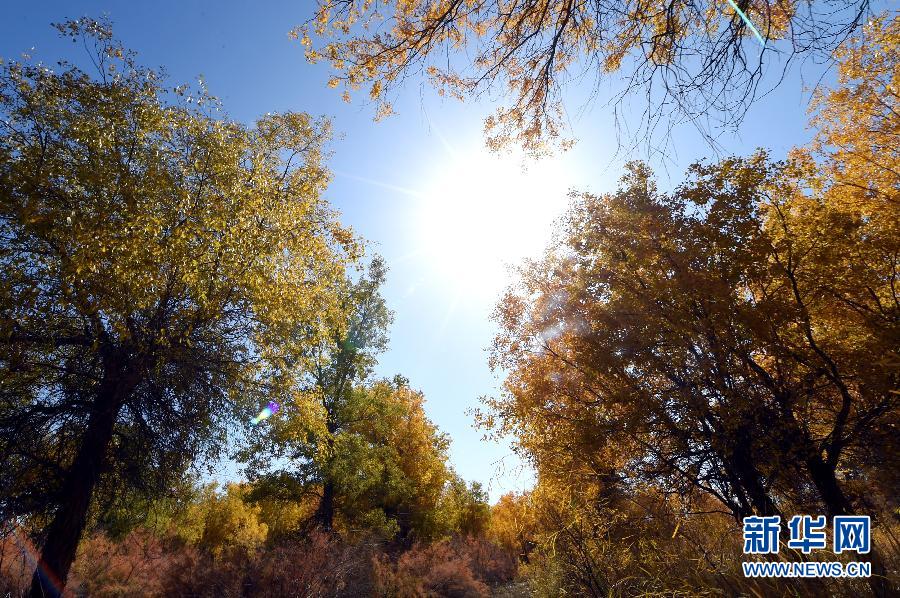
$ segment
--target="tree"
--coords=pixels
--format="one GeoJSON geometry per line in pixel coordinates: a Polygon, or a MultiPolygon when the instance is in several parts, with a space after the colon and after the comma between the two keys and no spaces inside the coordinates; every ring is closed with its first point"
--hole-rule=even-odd
{"type": "MultiPolygon", "coordinates": [[[[387,329],[393,319],[380,293],[386,274],[386,266],[381,258],[375,258],[370,265],[369,276],[350,286],[344,306],[348,313],[347,327],[334,329],[326,343],[316,347],[316,367],[308,390],[317,396],[324,411],[324,431],[314,449],[317,453],[314,458],[324,458],[328,464],[324,469],[330,469],[336,464],[335,436],[358,419],[366,416],[365,410],[369,407],[365,391],[360,392],[355,384],[369,377],[376,362],[374,357],[387,348],[387,329]]],[[[330,471],[322,477],[322,494],[315,518],[324,529],[329,530],[333,526],[336,472],[330,471]]]]}
{"type": "Polygon", "coordinates": [[[487,537],[493,542],[514,554],[522,561],[527,563],[529,554],[534,547],[535,534],[537,530],[534,509],[531,503],[533,498],[531,493],[506,493],[491,507],[490,524],[487,531],[487,537]]]}
{"type": "Polygon", "coordinates": [[[205,511],[204,525],[199,545],[216,557],[229,550],[251,552],[265,542],[268,534],[268,526],[260,520],[261,506],[249,503],[246,499],[249,489],[246,485],[228,484],[221,495],[212,492],[206,498],[206,504],[200,505],[205,511]]]}
{"type": "Polygon", "coordinates": [[[441,498],[440,507],[446,522],[445,526],[446,532],[475,537],[482,536],[490,525],[491,511],[487,493],[479,482],[468,483],[453,471],[446,484],[441,498]]]}
{"type": "Polygon", "coordinates": [[[834,182],[833,192],[843,195],[832,202],[833,209],[844,205],[851,210],[860,210],[868,217],[876,216],[888,222],[896,218],[898,202],[898,138],[900,134],[898,111],[900,80],[900,17],[884,15],[870,21],[856,37],[837,51],[839,85],[835,89],[818,93],[812,107],[814,114],[812,122],[818,131],[811,149],[825,160],[824,168],[826,176],[834,182]]]}
{"type": "Polygon", "coordinates": [[[853,510],[835,472],[855,466],[848,453],[864,448],[892,418],[896,408],[896,373],[871,365],[871,355],[893,355],[897,310],[891,306],[894,255],[869,253],[864,221],[823,238],[823,227],[829,223],[826,198],[801,192],[802,165],[770,163],[760,154],[754,158],[692,167],[693,179],[668,196],[657,193],[646,168],[634,164],[620,193],[604,197],[582,196],[573,207],[562,246],[544,261],[532,264],[523,273],[522,289],[507,296],[497,312],[503,331],[496,341],[496,364],[512,371],[506,383],[507,397],[491,404],[539,467],[574,482],[580,476],[638,475],[684,493],[690,485],[717,496],[738,515],[779,512],[772,493],[784,492],[803,502],[804,495],[791,493],[801,474],[829,513],[840,514],[853,510]],[[831,293],[834,256],[869,258],[868,269],[854,272],[860,285],[850,304],[831,293]]]}
{"type": "MultiPolygon", "coordinates": [[[[817,97],[812,122],[818,129],[811,147],[797,149],[795,155],[803,162],[817,161],[816,175],[807,185],[823,190],[820,204],[798,203],[795,209],[778,217],[779,228],[790,230],[772,233],[779,236],[798,235],[811,239],[832,238],[834,242],[827,244],[816,242],[794,248],[809,254],[804,267],[813,269],[818,288],[800,287],[806,293],[814,292],[828,296],[833,301],[809,306],[812,318],[845,335],[841,354],[852,357],[865,374],[841,371],[835,362],[833,377],[850,376],[849,386],[864,384],[867,396],[879,397],[884,425],[878,427],[879,434],[846,449],[858,467],[848,477],[853,485],[875,477],[881,480],[883,492],[874,492],[871,486],[857,492],[868,499],[896,495],[900,489],[900,481],[890,464],[900,449],[897,443],[897,391],[900,369],[896,348],[900,342],[897,326],[898,296],[896,290],[871,281],[890,283],[896,279],[895,260],[900,251],[897,226],[900,221],[900,125],[898,104],[900,79],[900,17],[873,19],[864,29],[861,36],[841,50],[838,70],[840,86],[817,97]],[[848,334],[847,321],[864,334],[848,334]]],[[[832,407],[840,412],[854,407],[844,394],[832,407]]]]}
{"type": "MultiPolygon", "coordinates": [[[[335,510],[335,482],[330,465],[334,462],[336,437],[360,416],[359,409],[367,407],[367,395],[358,391],[357,385],[371,375],[377,354],[385,349],[387,342],[387,329],[392,317],[379,291],[387,272],[382,258],[374,258],[370,265],[368,274],[357,281],[345,280],[341,293],[341,318],[330,322],[327,335],[307,349],[307,359],[313,364],[311,368],[298,372],[300,378],[293,400],[282,405],[279,416],[270,420],[266,426],[258,428],[249,440],[249,446],[239,452],[239,458],[248,464],[248,475],[261,481],[256,496],[268,494],[295,501],[310,493],[319,493],[315,517],[317,524],[327,530],[332,529],[335,510]],[[288,459],[292,465],[289,469],[271,469],[271,454],[288,459]]],[[[306,326],[300,326],[293,333],[300,337],[307,335],[306,326]]]]}
{"type": "MultiPolygon", "coordinates": [[[[632,163],[618,193],[601,196],[577,194],[556,246],[541,260],[524,264],[520,283],[503,298],[496,312],[501,331],[494,344],[494,365],[509,372],[501,398],[488,400],[489,411],[480,414],[482,424],[515,435],[520,451],[536,465],[540,487],[569,498],[561,524],[596,504],[618,504],[649,486],[677,498],[686,512],[714,497],[738,518],[755,513],[823,511],[833,516],[863,510],[878,520],[898,484],[890,464],[897,452],[899,304],[896,288],[900,215],[896,199],[900,181],[896,143],[896,32],[900,19],[872,21],[863,40],[848,48],[839,69],[844,87],[819,98],[814,122],[820,127],[816,141],[780,163],[764,155],[691,166],[689,179],[669,194],[658,191],[646,166],[632,163]]],[[[873,591],[886,592],[880,558],[873,552],[873,591]]]]}
{"type": "Polygon", "coordinates": [[[251,436],[248,447],[240,451],[240,459],[247,463],[249,476],[258,483],[254,496],[300,503],[312,495],[317,502],[312,522],[330,532],[339,518],[345,528],[377,529],[407,541],[413,533],[426,536],[434,532],[433,512],[445,479],[448,441],[425,416],[423,395],[410,389],[408,380],[397,375],[392,382],[371,380],[377,355],[387,347],[387,329],[392,317],[380,293],[387,272],[382,258],[374,258],[367,273],[355,281],[347,280],[340,296],[344,319],[334,321],[327,337],[310,348],[309,358],[315,365],[303,374],[294,399],[283,406],[279,413],[251,436]]]}
{"type": "Polygon", "coordinates": [[[137,66],[134,56],[113,39],[107,24],[84,19],[57,26],[63,35],[83,41],[97,70],[95,77],[65,62],[57,72],[41,64],[8,63],[0,78],[0,330],[0,518],[27,518],[40,531],[43,547],[32,588],[33,596],[56,595],[64,584],[90,509],[99,502],[98,490],[116,492],[123,484],[153,493],[166,488],[192,458],[215,455],[234,416],[248,419],[264,396],[279,398],[293,387],[294,364],[303,358],[303,346],[320,332],[311,326],[307,340],[290,336],[298,322],[318,322],[337,310],[335,289],[343,277],[344,264],[357,255],[356,241],[338,223],[320,195],[329,177],[322,163],[329,126],[299,112],[267,116],[250,127],[212,115],[215,101],[204,91],[165,87],[158,73],[137,66]]]}
{"type": "MultiPolygon", "coordinates": [[[[495,343],[495,366],[509,370],[503,397],[487,401],[492,410],[482,421],[512,434],[545,483],[566,489],[598,487],[613,494],[646,482],[688,500],[697,491],[715,496],[739,518],[752,514],[779,514],[787,503],[838,515],[856,511],[859,499],[848,494],[847,479],[860,479],[861,468],[885,468],[868,447],[891,433],[897,414],[897,371],[873,361],[873,355],[894,364],[900,312],[896,292],[898,247],[880,244],[871,237],[886,223],[852,217],[832,208],[832,188],[818,187],[810,161],[773,163],[760,153],[754,157],[692,167],[690,179],[669,195],[658,192],[645,166],[632,164],[619,192],[601,197],[577,196],[557,249],[523,269],[520,287],[504,297],[496,314],[502,330],[495,343]]],[[[896,220],[890,238],[898,237],[896,220]]]]}
{"type": "Polygon", "coordinates": [[[280,413],[265,437],[257,440],[247,452],[263,451],[269,457],[276,456],[276,462],[250,461],[248,471],[257,484],[252,496],[257,499],[279,500],[287,504],[302,502],[312,495],[316,503],[310,522],[327,530],[375,532],[406,544],[416,539],[427,540],[442,535],[445,530],[439,506],[448,474],[446,465],[448,441],[425,416],[422,395],[412,390],[401,381],[378,381],[356,387],[349,392],[337,414],[334,432],[328,433],[323,421],[311,422],[300,409],[291,408],[280,413]]]}
{"type": "Polygon", "coordinates": [[[358,420],[355,433],[362,442],[355,442],[354,450],[342,451],[342,472],[350,471],[350,467],[362,463],[351,487],[356,489],[353,511],[362,514],[368,512],[385,518],[391,526],[396,526],[395,540],[410,547],[414,541],[428,541],[443,536],[447,531],[440,511],[447,481],[452,477],[448,464],[449,439],[428,418],[424,409],[425,399],[423,394],[410,388],[407,380],[400,375],[389,381],[376,382],[364,390],[369,396],[369,405],[358,420]]]}
{"type": "Polygon", "coordinates": [[[784,52],[788,64],[795,55],[830,55],[864,18],[869,3],[859,0],[832,2],[737,1],[767,43],[760,49],[749,26],[728,3],[710,3],[693,0],[669,0],[659,3],[644,0],[538,1],[511,4],[495,0],[457,0],[390,2],[382,6],[366,0],[320,0],[316,17],[294,31],[306,47],[309,61],[327,60],[336,72],[329,86],[345,86],[345,95],[369,82],[369,96],[380,104],[379,115],[389,114],[388,91],[413,72],[424,71],[438,90],[460,98],[479,95],[497,83],[511,95],[511,101],[485,122],[489,145],[496,148],[515,142],[536,153],[545,150],[547,142],[558,141],[564,116],[561,91],[570,83],[592,75],[598,81],[620,71],[624,76],[624,93],[643,88],[648,101],[642,124],[649,132],[668,115],[674,120],[689,120],[711,135],[710,126],[737,125],[756,94],[769,55],[784,52]],[[708,114],[720,112],[722,123],[709,125],[708,114]],[[311,35],[326,37],[326,44],[314,47],[311,35]]]}

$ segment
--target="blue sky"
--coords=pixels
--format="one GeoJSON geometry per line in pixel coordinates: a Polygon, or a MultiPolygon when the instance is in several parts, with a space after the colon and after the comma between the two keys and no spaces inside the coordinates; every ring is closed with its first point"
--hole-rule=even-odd
{"type": "MultiPolygon", "coordinates": [[[[639,152],[616,156],[616,137],[611,115],[598,104],[572,120],[573,132],[580,142],[563,156],[530,166],[524,175],[514,159],[495,159],[483,150],[481,119],[491,111],[489,100],[464,104],[440,97],[413,77],[398,94],[393,106],[398,114],[375,124],[371,105],[341,102],[339,91],[327,88],[328,67],[306,64],[300,44],[288,39],[288,30],[310,17],[312,1],[238,2],[223,0],[208,5],[196,0],[108,1],[94,2],[9,2],[0,21],[0,56],[13,59],[25,51],[47,62],[73,55],[77,47],[58,38],[49,23],[82,16],[110,16],[118,37],[139,53],[139,61],[148,66],[165,66],[173,82],[189,82],[201,74],[232,118],[249,122],[267,112],[294,110],[331,117],[337,134],[330,165],[336,176],[326,195],[348,224],[386,258],[391,269],[384,295],[395,315],[390,352],[382,357],[378,373],[388,376],[401,372],[426,394],[428,416],[452,437],[451,461],[463,477],[484,483],[494,499],[504,491],[525,489],[531,480],[506,445],[483,441],[466,410],[478,405],[478,396],[495,393],[500,381],[487,367],[487,350],[494,332],[489,316],[506,276],[503,264],[538,250],[546,240],[554,216],[564,208],[567,188],[600,192],[613,190],[625,159],[649,158],[639,152]]],[[[822,69],[809,64],[801,75],[797,70],[772,94],[756,103],[738,133],[720,139],[725,154],[746,154],[766,146],[776,158],[811,136],[806,127],[807,87],[815,83],[822,69]]],[[[674,131],[675,152],[666,164],[648,160],[660,173],[662,187],[674,186],[688,163],[713,153],[688,125],[674,131]]],[[[572,97],[584,97],[586,90],[573,89],[572,97]]]]}

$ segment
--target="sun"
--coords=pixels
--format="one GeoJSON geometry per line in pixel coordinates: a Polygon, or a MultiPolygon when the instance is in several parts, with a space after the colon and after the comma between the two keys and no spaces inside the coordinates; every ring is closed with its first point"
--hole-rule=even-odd
{"type": "Polygon", "coordinates": [[[554,222],[567,206],[567,178],[563,163],[558,159],[549,158],[527,161],[516,155],[498,155],[482,150],[463,154],[456,154],[436,168],[437,174],[426,184],[424,196],[420,199],[416,225],[421,250],[436,274],[443,278],[459,292],[477,298],[494,297],[509,282],[509,267],[528,257],[538,256],[550,239],[554,222]]]}

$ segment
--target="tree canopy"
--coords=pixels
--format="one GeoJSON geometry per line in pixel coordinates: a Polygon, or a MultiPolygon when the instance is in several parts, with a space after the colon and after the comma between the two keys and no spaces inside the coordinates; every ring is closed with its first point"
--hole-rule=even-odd
{"type": "Polygon", "coordinates": [[[309,61],[327,60],[336,72],[329,85],[345,87],[345,94],[368,84],[368,96],[379,104],[378,115],[390,114],[389,91],[412,73],[424,73],[440,92],[460,98],[478,96],[496,85],[509,100],[484,122],[490,147],[499,148],[514,142],[537,154],[557,143],[567,144],[572,140],[563,138],[565,117],[564,91],[579,81],[594,79],[595,83],[619,73],[624,81],[619,100],[631,92],[643,92],[648,100],[639,125],[632,122],[631,128],[651,133],[660,123],[665,130],[673,121],[690,121],[709,136],[740,123],[749,105],[756,99],[763,71],[785,69],[795,56],[829,57],[867,15],[868,2],[857,0],[798,2],[738,0],[737,4],[674,0],[659,3],[642,0],[543,1],[459,0],[389,2],[381,4],[365,0],[320,0],[316,17],[293,32],[306,46],[309,61]],[[761,48],[749,26],[732,6],[746,14],[765,42],[761,48]]]}

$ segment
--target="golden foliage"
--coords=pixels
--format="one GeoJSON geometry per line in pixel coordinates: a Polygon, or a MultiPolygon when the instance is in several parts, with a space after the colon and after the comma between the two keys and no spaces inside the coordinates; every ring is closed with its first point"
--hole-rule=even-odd
{"type": "MultiPolygon", "coordinates": [[[[816,141],[777,163],[764,154],[692,165],[686,181],[669,193],[660,193],[647,166],[631,163],[618,192],[600,196],[576,194],[555,246],[541,259],[524,263],[518,281],[499,302],[492,366],[507,373],[502,395],[486,401],[487,411],[478,414],[481,425],[515,437],[518,451],[535,466],[539,483],[527,498],[505,498],[494,510],[493,534],[506,545],[517,541],[523,513],[537,521],[530,534],[538,547],[528,569],[539,595],[572,592],[606,593],[699,592],[710,586],[747,587],[737,574],[738,554],[720,539],[738,531],[732,522],[752,513],[865,512],[887,529],[895,504],[896,427],[900,410],[898,339],[900,238],[897,85],[900,18],[872,20],[863,39],[841,51],[841,88],[818,96],[816,141]],[[696,559],[697,568],[684,569],[684,559],[696,559]]],[[[891,582],[872,577],[871,589],[882,593],[891,582]]],[[[777,590],[762,583],[747,590],[763,594],[777,590]]],[[[859,585],[836,590],[848,595],[865,590],[859,585]]]]}
{"type": "MultiPolygon", "coordinates": [[[[540,0],[523,3],[504,0],[397,0],[381,6],[369,0],[320,0],[315,18],[295,29],[293,36],[302,40],[309,62],[328,61],[337,74],[328,85],[342,84],[347,92],[360,89],[365,82],[372,82],[369,97],[379,105],[378,115],[391,113],[388,91],[412,72],[423,71],[441,94],[461,98],[473,96],[497,84],[512,100],[484,122],[489,145],[496,149],[515,142],[534,153],[543,153],[557,143],[566,148],[572,141],[562,136],[564,116],[561,91],[568,82],[592,73],[602,75],[623,71],[627,90],[641,89],[660,79],[667,97],[680,101],[678,110],[697,117],[713,106],[739,121],[741,108],[749,103],[763,63],[755,48],[746,52],[742,42],[756,44],[748,27],[727,3],[672,0],[660,3],[647,0],[605,0],[586,2],[540,0]],[[315,45],[309,35],[326,38],[322,46],[315,45]]],[[[797,53],[836,46],[842,38],[842,27],[852,28],[860,17],[853,1],[818,12],[815,4],[787,1],[757,0],[739,3],[768,42],[790,39],[797,53]]]]}
{"type": "Polygon", "coordinates": [[[337,294],[347,264],[359,257],[359,244],[321,196],[330,176],[324,164],[331,125],[302,113],[268,114],[250,126],[217,116],[218,102],[202,86],[166,88],[159,73],[137,66],[134,55],[118,45],[105,23],[84,19],[57,26],[63,35],[82,40],[97,71],[89,74],[63,61],[60,72],[27,61],[7,63],[0,70],[0,467],[3,519],[34,516],[51,520],[41,558],[64,581],[91,502],[102,490],[111,493],[137,488],[150,494],[164,492],[190,461],[218,454],[230,423],[258,410],[261,398],[283,400],[295,390],[295,374],[309,345],[328,330],[327,322],[341,313],[337,294]],[[292,334],[305,323],[304,336],[292,334]]]}

